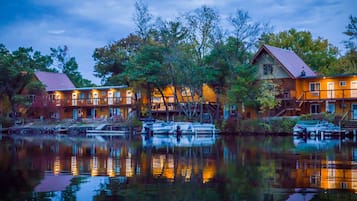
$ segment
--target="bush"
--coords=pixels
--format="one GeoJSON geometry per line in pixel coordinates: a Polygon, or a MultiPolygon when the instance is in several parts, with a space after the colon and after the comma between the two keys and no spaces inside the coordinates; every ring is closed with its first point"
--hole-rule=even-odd
{"type": "Polygon", "coordinates": [[[329,122],[334,122],[335,118],[335,114],[331,113],[319,113],[317,114],[305,114],[300,116],[300,119],[303,120],[325,120],[329,122]]]}
{"type": "Polygon", "coordinates": [[[267,119],[262,119],[246,120],[242,120],[239,122],[237,131],[243,133],[292,133],[293,128],[298,120],[295,118],[289,118],[285,117],[287,118],[267,119]]]}

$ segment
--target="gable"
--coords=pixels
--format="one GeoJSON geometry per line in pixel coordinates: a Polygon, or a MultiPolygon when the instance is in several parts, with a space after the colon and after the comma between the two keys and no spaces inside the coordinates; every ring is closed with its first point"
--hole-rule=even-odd
{"type": "MultiPolygon", "coordinates": [[[[286,72],[284,73],[290,77],[290,78],[294,79],[302,76],[302,72],[304,72],[305,76],[316,76],[315,72],[313,72],[311,68],[297,55],[292,51],[279,48],[267,45],[263,45],[258,51],[254,57],[252,61],[253,64],[257,64],[257,62],[262,55],[267,54],[271,56],[274,60],[276,65],[274,66],[286,72]]],[[[277,74],[277,75],[278,77],[283,75],[277,74]]]]}
{"type": "Polygon", "coordinates": [[[256,78],[259,79],[280,79],[289,78],[292,76],[287,73],[287,72],[281,65],[280,63],[276,61],[273,57],[265,52],[262,52],[256,59],[254,64],[257,65],[257,69],[256,78]]]}

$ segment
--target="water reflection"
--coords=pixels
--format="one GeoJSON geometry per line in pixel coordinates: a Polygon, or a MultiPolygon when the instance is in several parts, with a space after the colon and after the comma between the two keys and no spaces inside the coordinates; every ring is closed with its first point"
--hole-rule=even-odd
{"type": "Polygon", "coordinates": [[[315,139],[284,137],[251,136],[247,137],[213,136],[183,136],[179,139],[174,136],[157,136],[147,138],[143,136],[105,140],[101,140],[85,138],[55,137],[3,137],[0,146],[0,175],[3,182],[0,187],[0,198],[7,200],[27,200],[43,198],[48,198],[80,200],[103,200],[110,199],[119,200],[124,197],[128,200],[154,200],[155,196],[160,195],[165,200],[293,200],[301,197],[319,199],[323,199],[326,194],[331,198],[337,194],[352,192],[349,196],[355,198],[357,190],[357,143],[351,139],[315,139]]]}

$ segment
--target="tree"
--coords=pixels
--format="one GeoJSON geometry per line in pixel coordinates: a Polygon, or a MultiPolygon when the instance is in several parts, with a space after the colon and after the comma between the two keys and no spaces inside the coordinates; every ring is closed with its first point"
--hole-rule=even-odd
{"type": "Polygon", "coordinates": [[[83,87],[94,86],[91,82],[91,81],[86,79],[82,77],[81,73],[78,70],[78,65],[74,57],[70,57],[68,54],[68,48],[65,44],[62,49],[62,47],[57,47],[57,49],[53,48],[50,48],[51,52],[51,56],[55,62],[56,69],[63,73],[67,75],[72,82],[76,87],[83,87]]]}
{"type": "Polygon", "coordinates": [[[258,94],[258,89],[252,86],[256,86],[255,80],[256,82],[255,77],[256,68],[257,67],[246,64],[244,65],[238,65],[234,74],[236,75],[235,79],[231,81],[231,87],[228,89],[227,94],[227,103],[230,105],[234,105],[238,103],[243,103],[248,106],[255,106],[256,102],[256,98],[258,94]]]}
{"type": "Polygon", "coordinates": [[[152,23],[151,25],[152,15],[149,13],[147,5],[143,3],[143,2],[139,0],[140,1],[136,1],[135,6],[134,22],[137,28],[136,33],[144,42],[145,44],[150,38],[150,33],[152,30],[152,23]]]}
{"type": "Polygon", "coordinates": [[[163,48],[154,44],[149,45],[144,45],[142,49],[138,53],[129,64],[126,73],[130,83],[134,83],[134,85],[138,85],[143,86],[146,90],[148,100],[148,104],[149,118],[152,118],[151,103],[152,95],[151,95],[155,87],[156,88],[161,89],[163,85],[164,87],[168,86],[167,78],[163,72],[166,70],[163,67],[163,48]]]}
{"type": "Polygon", "coordinates": [[[325,74],[329,74],[329,66],[337,60],[338,52],[338,48],[329,43],[327,39],[323,39],[319,36],[317,39],[313,39],[311,33],[308,31],[298,31],[294,29],[289,29],[291,30],[281,32],[276,34],[272,33],[267,34],[263,34],[261,38],[261,43],[292,50],[306,63],[314,70],[325,74]]]}
{"type": "Polygon", "coordinates": [[[202,65],[203,58],[208,54],[212,47],[211,38],[215,29],[219,23],[219,14],[213,9],[206,6],[202,6],[201,8],[197,9],[192,12],[188,13],[186,17],[187,25],[189,32],[188,38],[193,48],[198,65],[202,65]]]}
{"type": "Polygon", "coordinates": [[[128,50],[121,46],[119,42],[116,42],[101,48],[96,48],[93,54],[93,57],[96,62],[94,68],[95,76],[101,78],[101,82],[105,85],[117,85],[128,84],[128,79],[120,79],[123,73],[126,69],[126,66],[129,60],[128,50]]]}
{"type": "Polygon", "coordinates": [[[357,48],[357,17],[350,15],[349,20],[350,18],[350,22],[346,27],[346,31],[344,32],[343,33],[348,36],[349,36],[349,39],[345,41],[344,41],[346,48],[352,50],[356,50],[357,48]]]}
{"type": "Polygon", "coordinates": [[[269,32],[268,24],[263,24],[256,22],[252,22],[248,12],[241,10],[237,10],[235,14],[229,17],[229,23],[233,28],[231,34],[230,40],[235,40],[235,58],[242,64],[249,63],[251,58],[249,56],[249,50],[255,47],[260,37],[263,32],[269,32]]]}
{"type": "Polygon", "coordinates": [[[261,80],[259,84],[259,91],[260,95],[258,96],[257,97],[257,101],[259,105],[260,109],[260,110],[263,114],[267,111],[273,109],[277,107],[281,104],[281,100],[279,99],[277,99],[277,94],[278,95],[281,93],[278,87],[280,86],[272,80],[261,80]]]}
{"type": "Polygon", "coordinates": [[[21,47],[11,53],[4,45],[0,44],[0,95],[7,97],[8,101],[10,105],[11,117],[15,120],[21,107],[25,112],[28,107],[28,103],[25,98],[21,93],[27,91],[35,93],[40,91],[44,89],[40,83],[34,79],[34,71],[38,69],[47,69],[50,60],[47,56],[43,56],[37,51],[33,52],[33,48],[25,48],[21,47]]]}

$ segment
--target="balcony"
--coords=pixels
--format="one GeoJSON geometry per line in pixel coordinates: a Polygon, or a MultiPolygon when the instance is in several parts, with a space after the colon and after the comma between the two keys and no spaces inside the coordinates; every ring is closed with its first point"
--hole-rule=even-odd
{"type": "Polygon", "coordinates": [[[130,106],[136,103],[135,102],[131,97],[121,97],[119,98],[98,98],[78,99],[62,99],[52,100],[54,101],[56,106],[61,107],[72,107],[70,106],[77,107],[84,107],[103,106],[130,106]]]}
{"type": "Polygon", "coordinates": [[[319,101],[326,100],[357,100],[357,89],[337,89],[333,90],[328,90],[304,91],[303,94],[303,100],[315,100],[319,101]]]}

